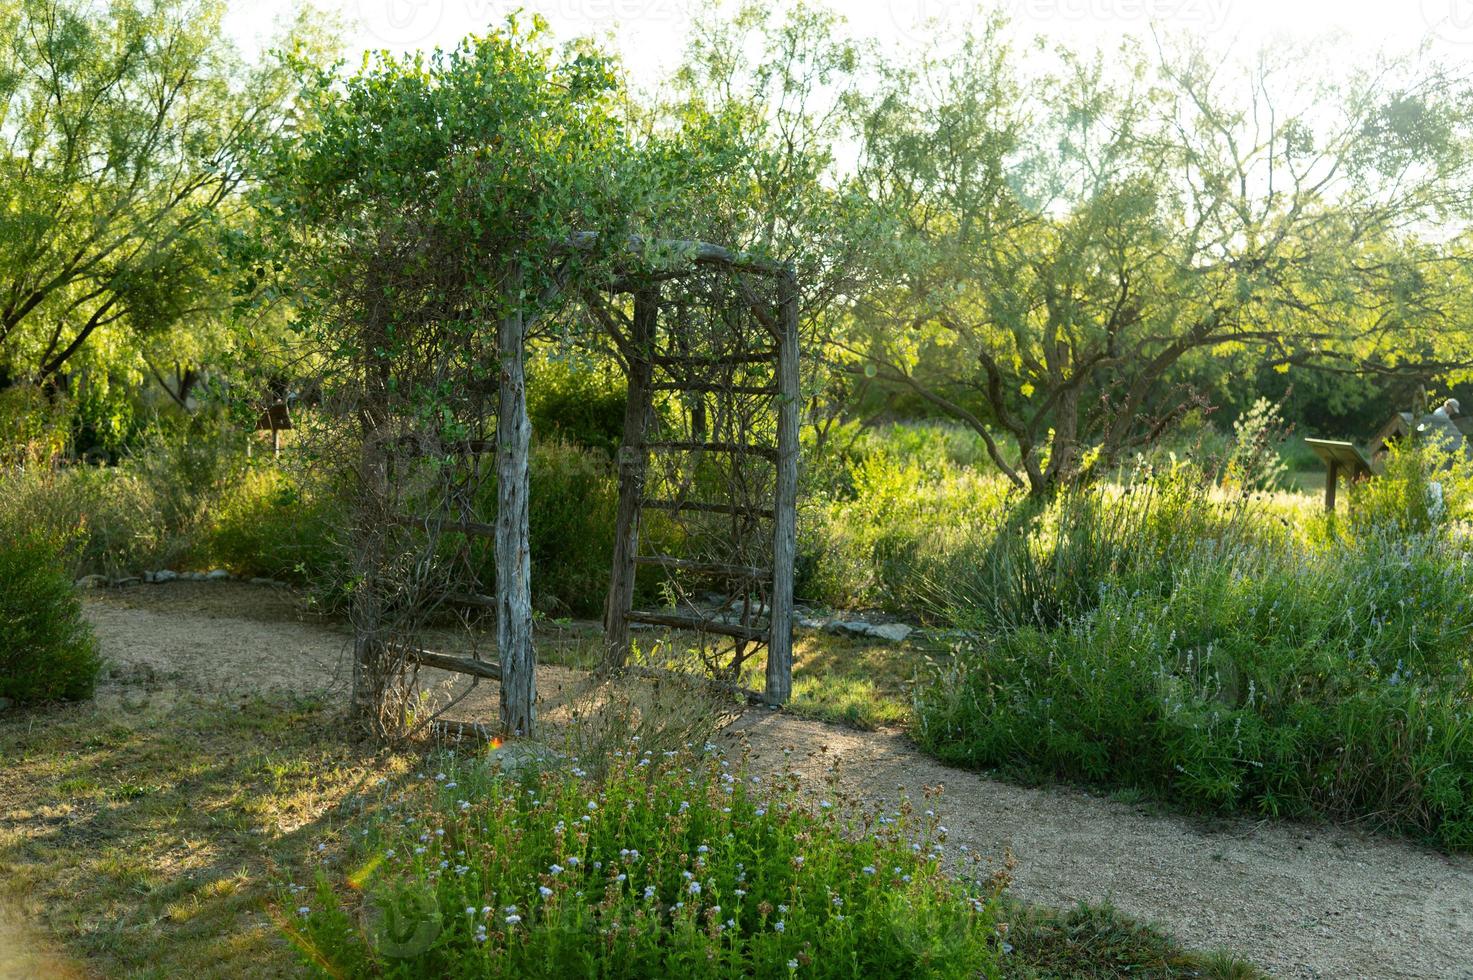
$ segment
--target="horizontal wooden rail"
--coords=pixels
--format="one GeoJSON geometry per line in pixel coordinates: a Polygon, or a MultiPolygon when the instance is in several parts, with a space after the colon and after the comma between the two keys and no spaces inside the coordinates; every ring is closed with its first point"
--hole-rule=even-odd
{"type": "Polygon", "coordinates": [[[489,609],[497,609],[497,599],[493,596],[476,593],[465,593],[453,592],[442,595],[445,601],[452,604],[489,609]]]}
{"type": "Polygon", "coordinates": [[[502,671],[499,663],[449,655],[421,649],[413,649],[405,652],[406,659],[424,666],[496,680],[501,680],[502,671]]]}
{"type": "Polygon", "coordinates": [[[767,629],[728,623],[696,617],[689,617],[667,614],[636,611],[629,612],[626,618],[631,622],[729,636],[734,638],[766,642],[770,633],[767,629]]]}
{"type": "Polygon", "coordinates": [[[664,367],[713,367],[775,363],[777,358],[777,351],[772,350],[747,353],[735,353],[727,356],[708,357],[656,355],[649,359],[654,365],[664,367]]]}

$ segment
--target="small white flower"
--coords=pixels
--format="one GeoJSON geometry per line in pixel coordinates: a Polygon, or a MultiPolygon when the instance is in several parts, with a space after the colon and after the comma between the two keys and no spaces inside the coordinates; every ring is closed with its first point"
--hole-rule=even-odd
{"type": "Polygon", "coordinates": [[[876,868],[871,865],[867,865],[862,868],[862,872],[866,875],[873,876],[876,872],[876,868]]]}
{"type": "Polygon", "coordinates": [[[796,971],[799,965],[797,959],[790,959],[787,963],[787,968],[791,971],[796,971]]]}
{"type": "Polygon", "coordinates": [[[302,916],[307,916],[310,912],[310,908],[306,906],[302,906],[297,909],[298,914],[302,916]]]}
{"type": "Polygon", "coordinates": [[[539,886],[539,891],[543,898],[549,898],[553,893],[552,889],[547,886],[539,886]]]}
{"type": "Polygon", "coordinates": [[[559,875],[564,870],[562,866],[555,863],[549,867],[549,873],[554,876],[559,875]]]}
{"type": "Polygon", "coordinates": [[[476,913],[476,909],[473,907],[467,907],[464,912],[469,916],[474,916],[476,913]]]}
{"type": "Polygon", "coordinates": [[[505,922],[510,925],[514,925],[521,922],[522,920],[520,915],[514,913],[506,916],[505,922]]]}
{"type": "Polygon", "coordinates": [[[782,920],[777,920],[773,926],[775,931],[781,933],[785,932],[785,922],[782,920]]]}

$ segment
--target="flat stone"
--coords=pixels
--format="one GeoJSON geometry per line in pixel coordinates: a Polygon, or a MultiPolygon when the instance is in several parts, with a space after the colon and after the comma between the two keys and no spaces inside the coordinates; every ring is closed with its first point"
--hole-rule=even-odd
{"type": "Polygon", "coordinates": [[[903,623],[890,623],[878,625],[871,625],[866,635],[893,643],[903,642],[913,631],[913,627],[903,623]]]}
{"type": "Polygon", "coordinates": [[[204,581],[208,578],[204,573],[196,572],[187,572],[182,577],[184,580],[195,582],[204,581]]]}
{"type": "Polygon", "coordinates": [[[135,576],[129,576],[116,579],[111,582],[112,586],[118,588],[130,586],[142,583],[142,579],[135,576]]]}
{"type": "Polygon", "coordinates": [[[179,578],[179,574],[171,570],[166,569],[153,572],[151,581],[157,584],[161,584],[173,581],[179,578]]]}
{"type": "Polygon", "coordinates": [[[106,575],[94,574],[90,574],[78,578],[74,583],[76,588],[81,589],[93,589],[102,587],[107,585],[109,581],[106,575]]]}
{"type": "Polygon", "coordinates": [[[828,632],[856,638],[878,640],[891,643],[903,642],[915,630],[911,626],[901,623],[874,624],[859,620],[839,620],[828,624],[825,628],[828,632]]]}
{"type": "Polygon", "coordinates": [[[231,577],[228,571],[221,569],[214,569],[209,572],[206,577],[210,580],[217,581],[227,580],[231,577]]]}

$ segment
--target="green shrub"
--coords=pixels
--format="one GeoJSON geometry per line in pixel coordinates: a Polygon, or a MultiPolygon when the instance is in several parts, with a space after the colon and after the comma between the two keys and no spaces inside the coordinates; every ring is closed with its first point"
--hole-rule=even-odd
{"type": "Polygon", "coordinates": [[[222,566],[239,576],[262,576],[326,589],[346,578],[347,562],[345,540],[348,526],[344,506],[325,489],[309,490],[279,468],[263,466],[247,471],[221,495],[215,506],[205,548],[211,565],[222,566]]]}
{"type": "Polygon", "coordinates": [[[1362,821],[1464,850],[1473,848],[1473,690],[1467,654],[1473,631],[1473,566],[1459,544],[1442,538],[1385,533],[1335,545],[1321,553],[1294,552],[1226,562],[1207,552],[1183,560],[1164,590],[1126,579],[1104,582],[1095,606],[1064,622],[1005,631],[962,655],[918,695],[918,735],[928,749],[947,761],[1044,777],[1145,789],[1194,809],[1362,821]]]}
{"type": "Polygon", "coordinates": [[[1278,551],[1290,543],[1282,524],[1273,521],[1261,497],[1215,491],[1195,464],[1179,464],[1172,468],[1138,473],[1121,486],[1106,484],[1065,490],[1049,505],[1026,499],[1013,507],[995,533],[974,536],[955,545],[932,563],[933,586],[925,597],[935,616],[962,628],[985,631],[1056,627],[1093,608],[1108,587],[1168,595],[1179,572],[1201,553],[1217,563],[1231,562],[1252,551],[1278,551]]]}
{"type": "Polygon", "coordinates": [[[0,695],[18,702],[83,699],[91,696],[101,664],[91,631],[81,614],[81,604],[63,564],[62,550],[57,539],[33,532],[6,534],[10,539],[0,550],[0,695]]]}
{"type": "Polygon", "coordinates": [[[528,389],[528,413],[534,433],[550,441],[564,441],[583,448],[599,450],[611,458],[622,443],[624,418],[627,398],[627,384],[619,373],[608,365],[587,364],[564,358],[558,359],[548,357],[537,360],[531,367],[528,389]]]}
{"type": "Polygon", "coordinates": [[[828,802],[804,803],[786,780],[759,780],[714,752],[654,752],[627,740],[611,761],[601,784],[575,767],[504,775],[484,758],[444,757],[403,792],[386,792],[367,827],[353,833],[352,873],[346,883],[324,873],[314,891],[289,886],[281,900],[306,963],[326,975],[418,977],[923,977],[998,976],[997,885],[977,895],[942,873],[945,829],[908,808],[858,821],[841,816],[828,802]]]}
{"type": "Polygon", "coordinates": [[[1435,451],[1429,447],[1420,448],[1394,443],[1387,452],[1382,473],[1374,478],[1353,482],[1349,511],[1351,524],[1358,534],[1383,530],[1401,534],[1421,534],[1430,531],[1446,513],[1446,502],[1438,496],[1445,492],[1440,483],[1437,491],[1433,491],[1434,469],[1440,462],[1435,451]]]}
{"type": "Polygon", "coordinates": [[[816,487],[801,497],[798,580],[795,587],[800,598],[839,607],[882,606],[897,611],[916,611],[932,593],[938,562],[969,542],[988,537],[1007,515],[1014,493],[1003,478],[945,462],[874,451],[850,463],[837,490],[816,487]]]}
{"type": "MultiPolygon", "coordinates": [[[[612,462],[602,453],[556,439],[539,439],[533,443],[529,467],[529,529],[533,599],[539,610],[560,614],[597,615],[602,609],[610,577],[618,493],[612,462]]],[[[495,555],[491,540],[479,540],[473,544],[477,577],[488,586],[495,581],[495,555]]],[[[476,506],[485,521],[494,521],[498,505],[495,476],[483,482],[476,506]]]]}

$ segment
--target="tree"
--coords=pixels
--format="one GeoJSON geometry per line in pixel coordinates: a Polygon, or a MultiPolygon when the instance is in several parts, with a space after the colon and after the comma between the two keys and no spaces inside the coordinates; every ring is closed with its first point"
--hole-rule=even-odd
{"type": "Polygon", "coordinates": [[[67,373],[84,363],[141,375],[161,346],[183,362],[205,355],[206,338],[224,322],[239,275],[232,246],[249,217],[240,191],[283,121],[293,80],[276,58],[246,66],[228,40],[220,22],[226,5],[218,0],[118,0],[100,7],[82,0],[5,0],[0,6],[0,352],[0,380],[60,387],[67,373]],[[180,327],[196,333],[196,339],[158,343],[180,327]]]}
{"type": "Polygon", "coordinates": [[[1015,484],[1037,494],[1103,469],[1157,436],[1201,396],[1178,381],[1190,359],[1246,351],[1283,371],[1295,366],[1454,372],[1470,366],[1465,299],[1459,299],[1473,171],[1466,80],[1438,67],[1391,61],[1343,77],[1314,79],[1264,58],[1247,68],[1210,60],[1198,49],[1144,51],[1128,45],[1109,59],[1062,54],[1055,70],[1025,83],[997,21],[945,59],[929,59],[917,70],[893,69],[866,122],[861,179],[895,229],[883,263],[888,286],[870,292],[855,314],[860,329],[844,343],[848,368],[904,387],[978,431],[998,468],[1015,484]]]}
{"type": "Polygon", "coordinates": [[[495,418],[497,630],[503,725],[508,733],[530,734],[535,725],[527,498],[530,431],[523,394],[525,345],[532,329],[555,318],[582,282],[607,280],[614,257],[625,255],[651,179],[627,140],[618,109],[618,86],[609,61],[585,45],[553,50],[542,22],[511,19],[500,30],[427,55],[377,56],[356,73],[310,69],[300,103],[300,139],[284,148],[273,193],[280,265],[292,279],[300,331],[318,348],[324,404],[354,429],[348,448],[356,457],[354,714],[379,733],[399,735],[410,713],[402,682],[415,644],[429,576],[449,564],[436,540],[443,520],[480,520],[472,509],[482,467],[459,465],[468,443],[485,443],[485,422],[495,418]],[[398,533],[407,517],[423,517],[423,532],[398,533]]]}

